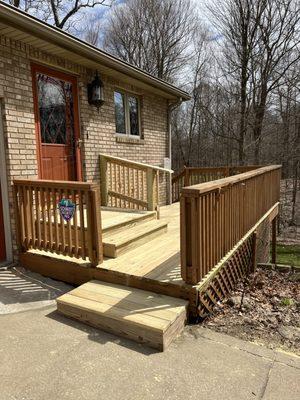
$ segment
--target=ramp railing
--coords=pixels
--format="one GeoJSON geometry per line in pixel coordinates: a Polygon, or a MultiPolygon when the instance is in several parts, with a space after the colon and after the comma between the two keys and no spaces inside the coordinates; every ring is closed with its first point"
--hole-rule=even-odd
{"type": "Polygon", "coordinates": [[[281,166],[274,165],[260,168],[233,176],[209,182],[183,188],[181,192],[180,206],[181,210],[181,269],[182,277],[187,283],[196,284],[210,272],[216,265],[263,216],[270,209],[279,201],[281,166]]]}
{"type": "Polygon", "coordinates": [[[181,189],[184,187],[198,184],[215,180],[235,175],[241,173],[260,168],[262,166],[255,165],[251,166],[240,166],[208,167],[184,167],[182,171],[178,174],[172,178],[172,201],[175,202],[179,201],[181,189]]]}

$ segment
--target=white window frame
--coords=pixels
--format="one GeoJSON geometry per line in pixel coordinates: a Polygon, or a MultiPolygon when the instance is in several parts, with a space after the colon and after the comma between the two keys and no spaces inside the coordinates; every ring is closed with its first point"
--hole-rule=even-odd
{"type": "MultiPolygon", "coordinates": [[[[142,139],[142,134],[141,130],[142,126],[141,121],[141,101],[140,96],[134,93],[126,92],[117,88],[115,89],[114,90],[114,111],[115,109],[115,93],[119,93],[123,95],[124,97],[124,101],[125,123],[125,133],[121,133],[116,131],[116,136],[121,137],[126,137],[136,139],[142,139]],[[134,97],[137,99],[138,103],[138,121],[139,135],[131,135],[130,130],[131,132],[130,125],[130,119],[129,106],[128,97],[134,97]]],[[[115,116],[115,123],[116,121],[116,114],[115,116]]]]}

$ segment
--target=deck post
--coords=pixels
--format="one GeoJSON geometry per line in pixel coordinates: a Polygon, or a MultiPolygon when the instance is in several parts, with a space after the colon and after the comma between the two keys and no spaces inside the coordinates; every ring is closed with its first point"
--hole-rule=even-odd
{"type": "Polygon", "coordinates": [[[102,206],[107,206],[107,200],[108,196],[107,189],[107,160],[104,156],[100,155],[99,157],[100,161],[100,182],[101,202],[102,206]]]}
{"type": "Polygon", "coordinates": [[[148,211],[154,211],[155,209],[155,195],[154,197],[155,184],[156,170],[155,172],[151,167],[147,168],[147,195],[148,211]]]}
{"type": "Polygon", "coordinates": [[[255,272],[257,265],[257,231],[255,231],[253,232],[252,245],[252,262],[250,268],[250,272],[253,273],[255,272]]]}
{"type": "Polygon", "coordinates": [[[93,221],[92,219],[93,226],[92,230],[93,234],[92,238],[93,242],[93,255],[92,266],[96,266],[103,262],[103,252],[102,233],[101,210],[100,193],[99,186],[95,184],[95,187],[91,191],[93,210],[92,208],[93,216],[93,221]]]}
{"type": "Polygon", "coordinates": [[[184,172],[185,170],[184,179],[184,187],[189,186],[190,182],[190,172],[188,167],[184,166],[184,172]]]}
{"type": "Polygon", "coordinates": [[[19,253],[21,253],[23,250],[22,238],[21,231],[21,227],[20,223],[21,217],[20,211],[21,213],[21,207],[18,203],[18,190],[16,186],[14,184],[13,189],[13,201],[15,216],[15,223],[16,237],[17,245],[19,253]]]}
{"type": "Polygon", "coordinates": [[[271,260],[272,264],[276,264],[276,253],[277,235],[277,217],[275,217],[272,221],[272,241],[271,256],[271,260]]]}

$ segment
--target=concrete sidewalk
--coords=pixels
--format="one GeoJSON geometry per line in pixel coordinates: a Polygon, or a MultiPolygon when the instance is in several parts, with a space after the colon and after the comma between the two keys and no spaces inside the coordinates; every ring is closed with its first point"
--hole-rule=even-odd
{"type": "MultiPolygon", "coordinates": [[[[0,400],[116,400],[178,399],[235,400],[263,399],[268,400],[300,400],[300,358],[280,353],[196,326],[188,326],[183,335],[174,342],[165,353],[158,353],[141,345],[104,333],[56,314],[54,305],[38,308],[44,305],[36,300],[35,309],[21,312],[0,315],[0,400]]],[[[0,301],[3,292],[0,286],[0,301]]],[[[49,286],[54,287],[53,281],[49,286]]]]}

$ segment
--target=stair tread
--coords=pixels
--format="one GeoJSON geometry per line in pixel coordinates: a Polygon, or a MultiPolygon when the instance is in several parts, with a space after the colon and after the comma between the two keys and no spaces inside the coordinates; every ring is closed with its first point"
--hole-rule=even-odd
{"type": "Polygon", "coordinates": [[[103,243],[110,244],[118,246],[127,243],[148,233],[167,227],[168,223],[157,220],[150,220],[152,221],[147,221],[139,224],[139,225],[131,227],[126,227],[119,232],[103,233],[103,243]]]}
{"type": "MultiPolygon", "coordinates": [[[[112,231],[117,228],[121,227],[125,227],[129,225],[139,223],[143,221],[144,220],[151,220],[151,218],[155,218],[156,220],[156,211],[147,211],[142,213],[128,212],[124,212],[121,216],[119,212],[115,217],[111,216],[108,218],[103,219],[102,224],[102,229],[104,233],[107,232],[112,231]]],[[[113,211],[110,212],[113,213],[113,211]]]]}
{"type": "Polygon", "coordinates": [[[184,315],[185,320],[188,301],[181,299],[163,295],[157,294],[139,289],[126,287],[119,285],[95,281],[91,281],[63,295],[57,299],[58,309],[64,314],[64,306],[70,306],[78,310],[90,311],[95,316],[103,317],[117,321],[119,325],[119,329],[123,331],[127,327],[132,330],[142,328],[143,332],[149,330],[163,335],[170,326],[180,317],[184,315]]]}

